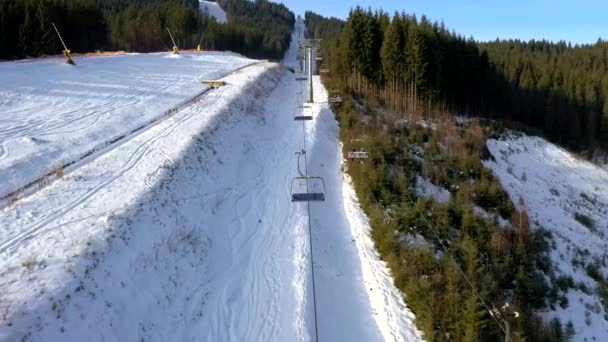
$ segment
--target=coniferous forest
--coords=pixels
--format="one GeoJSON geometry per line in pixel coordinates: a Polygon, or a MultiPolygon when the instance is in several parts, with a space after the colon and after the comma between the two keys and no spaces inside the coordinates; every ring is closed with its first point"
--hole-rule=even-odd
{"type": "Polygon", "coordinates": [[[555,274],[550,256],[552,233],[542,228],[533,229],[522,199],[510,198],[500,183],[481,161],[491,158],[485,144],[486,139],[499,137],[505,126],[532,130],[579,151],[592,151],[608,144],[608,109],[605,104],[608,98],[607,43],[599,42],[592,46],[570,46],[564,43],[503,41],[481,44],[447,29],[444,24],[402,13],[389,14],[358,8],[352,10],[346,21],[323,17],[311,12],[306,13],[307,36],[322,39],[321,54],[330,71],[321,75],[327,89],[339,89],[344,102],[332,107],[340,124],[340,135],[344,152],[363,147],[370,157],[362,162],[350,162],[344,166],[352,179],[361,205],[369,218],[376,249],[389,266],[396,285],[404,295],[406,303],[416,315],[416,323],[427,341],[502,341],[507,336],[510,341],[571,341],[575,333],[573,323],[541,319],[537,312],[569,307],[567,291],[578,286],[571,277],[555,274]],[[447,200],[420,195],[417,190],[420,182],[428,182],[450,194],[447,200]]]}
{"type": "Polygon", "coordinates": [[[120,50],[144,52],[167,50],[173,46],[166,28],[171,30],[180,48],[194,48],[201,42],[203,48],[235,51],[251,57],[280,59],[289,45],[291,38],[290,34],[296,16],[283,5],[263,0],[252,2],[244,0],[225,0],[218,2],[227,12],[228,24],[220,24],[200,11],[198,0],[30,0],[16,1],[0,0],[0,59],[11,59],[61,53],[62,47],[50,23],[55,23],[61,32],[69,49],[75,52],[90,52],[98,50],[120,50]]]}
{"type": "Polygon", "coordinates": [[[500,41],[480,43],[449,30],[443,23],[433,22],[424,16],[420,18],[404,13],[396,13],[391,17],[385,12],[354,8],[343,26],[334,19],[324,19],[310,12],[306,16],[310,37],[326,39],[322,47],[334,73],[345,80],[359,92],[377,95],[394,109],[417,112],[427,116],[458,115],[510,120],[536,129],[553,141],[579,151],[592,152],[598,148],[608,148],[608,42],[599,40],[593,45],[573,45],[563,42],[553,43],[545,41],[500,41]]]}

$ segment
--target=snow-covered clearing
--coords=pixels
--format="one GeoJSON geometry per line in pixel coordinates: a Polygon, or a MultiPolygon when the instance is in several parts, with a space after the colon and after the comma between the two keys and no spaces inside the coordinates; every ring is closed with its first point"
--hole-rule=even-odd
{"type": "Polygon", "coordinates": [[[417,195],[426,198],[430,198],[434,199],[439,203],[444,204],[450,202],[451,195],[449,191],[434,184],[426,178],[421,176],[417,175],[416,184],[415,190],[417,195]]]}
{"type": "MultiPolygon", "coordinates": [[[[312,107],[314,120],[306,122],[306,130],[292,119],[293,108],[301,103],[300,86],[292,74],[271,63],[259,63],[225,77],[228,86],[209,92],[179,111],[77,168],[56,182],[0,212],[0,324],[0,340],[71,341],[310,341],[315,336],[307,205],[290,202],[289,183],[297,175],[295,151],[300,149],[306,133],[309,173],[323,176],[327,185],[326,202],[310,204],[319,341],[412,341],[421,339],[410,313],[373,247],[366,218],[359,207],[352,185],[341,172],[342,158],[338,140],[338,126],[326,103],[328,95],[317,76],[314,81],[316,102],[312,107]]],[[[285,62],[295,61],[295,38],[285,62]]],[[[193,80],[201,75],[192,71],[193,80]]]]}
{"type": "Polygon", "coordinates": [[[522,197],[533,227],[547,229],[553,234],[554,246],[552,257],[557,275],[570,275],[576,284],[586,284],[589,294],[584,293],[578,285],[568,293],[568,305],[565,309],[557,305],[556,310],[545,313],[546,318],[558,317],[565,325],[569,320],[573,322],[576,333],[575,341],[589,340],[608,341],[608,322],[605,318],[606,313],[595,293],[598,283],[588,275],[587,269],[588,265],[594,265],[604,277],[608,277],[608,171],[593,164],[576,158],[566,151],[538,137],[520,136],[511,135],[504,140],[488,140],[487,145],[495,161],[484,162],[486,166],[492,169],[517,205],[522,197]]]}
{"type": "MultiPolygon", "coordinates": [[[[77,66],[68,65],[55,58],[0,63],[0,180],[0,199],[21,189],[26,185],[52,172],[58,167],[71,164],[110,148],[126,136],[137,133],[150,124],[172,114],[185,103],[209,89],[199,80],[219,78],[238,68],[256,62],[238,55],[213,52],[187,53],[177,56],[166,53],[144,54],[130,54],[117,56],[76,58],[77,66]]],[[[0,207],[7,202],[0,200],[0,207]]]]}
{"type": "Polygon", "coordinates": [[[215,1],[211,1],[199,0],[200,9],[204,12],[215,18],[218,23],[226,23],[227,21],[226,13],[225,12],[215,1]]]}

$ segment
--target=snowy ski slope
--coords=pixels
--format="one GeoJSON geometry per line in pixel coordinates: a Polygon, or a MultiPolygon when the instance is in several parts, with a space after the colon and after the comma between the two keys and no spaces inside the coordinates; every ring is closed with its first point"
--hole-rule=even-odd
{"type": "Polygon", "coordinates": [[[554,243],[551,255],[557,274],[571,276],[577,287],[568,291],[568,307],[556,306],[556,310],[543,314],[548,321],[554,317],[558,317],[564,325],[572,320],[576,333],[574,341],[608,341],[608,322],[605,318],[606,312],[594,291],[598,284],[586,272],[587,265],[597,264],[600,272],[605,278],[608,274],[608,239],[608,171],[578,158],[541,138],[522,135],[511,135],[502,140],[488,140],[487,146],[496,161],[485,162],[487,167],[492,168],[516,205],[522,198],[533,228],[543,227],[552,233],[554,243]],[[591,219],[592,227],[587,227],[576,219],[575,214],[583,215],[591,219]],[[590,293],[583,292],[578,284],[584,284],[590,293]]]}
{"type": "MultiPolygon", "coordinates": [[[[307,212],[303,204],[291,204],[289,192],[290,179],[297,175],[295,151],[302,148],[303,133],[307,135],[309,172],[326,178],[327,202],[310,204],[317,306],[318,335],[320,341],[414,341],[422,339],[414,324],[414,317],[393,285],[384,263],[379,260],[370,238],[367,219],[360,209],[353,189],[340,170],[342,164],[337,124],[325,102],[328,95],[317,76],[314,81],[316,103],[312,105],[314,118],[304,131],[292,118],[293,108],[302,101],[294,75],[271,63],[257,63],[224,78],[228,86],[206,93],[197,101],[69,173],[64,178],[7,208],[0,210],[0,322],[0,340],[60,341],[310,341],[315,334],[307,212]]],[[[284,60],[293,64],[297,39],[284,60]]]]}
{"type": "Polygon", "coordinates": [[[213,17],[215,17],[217,22],[220,23],[226,23],[227,19],[225,11],[214,1],[199,0],[200,9],[204,12],[208,13],[213,17]]]}
{"type": "Polygon", "coordinates": [[[172,110],[208,88],[200,83],[200,79],[211,79],[220,77],[237,68],[255,62],[241,56],[223,53],[205,52],[175,56],[168,53],[144,54],[131,54],[118,56],[79,58],[75,67],[65,64],[54,58],[0,63],[0,180],[0,199],[51,172],[55,167],[78,161],[152,122],[163,118],[172,110]]]}

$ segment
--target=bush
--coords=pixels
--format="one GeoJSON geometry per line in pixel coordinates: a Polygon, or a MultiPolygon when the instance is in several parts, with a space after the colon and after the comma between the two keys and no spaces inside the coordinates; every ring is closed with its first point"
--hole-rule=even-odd
{"type": "Polygon", "coordinates": [[[589,217],[585,215],[578,212],[574,214],[574,218],[580,223],[584,226],[591,230],[595,229],[594,228],[593,220],[589,217]]]}

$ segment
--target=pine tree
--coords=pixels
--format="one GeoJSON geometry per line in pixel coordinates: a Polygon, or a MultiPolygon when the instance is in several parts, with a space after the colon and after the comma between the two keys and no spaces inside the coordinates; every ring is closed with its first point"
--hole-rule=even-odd
{"type": "Polygon", "coordinates": [[[462,329],[464,332],[463,341],[478,341],[483,334],[482,330],[484,326],[483,317],[485,313],[482,303],[479,300],[477,290],[477,275],[479,271],[479,260],[477,247],[471,239],[465,238],[462,242],[461,246],[463,255],[465,272],[472,286],[469,290],[464,303],[463,314],[461,321],[463,325],[462,329]]]}
{"type": "Polygon", "coordinates": [[[34,25],[29,4],[31,3],[28,2],[25,9],[25,16],[22,24],[19,29],[19,55],[24,56],[32,55],[35,50],[34,45],[37,43],[32,40],[34,36],[34,25]]]}
{"type": "Polygon", "coordinates": [[[54,44],[54,36],[52,32],[51,24],[48,19],[49,9],[46,5],[46,1],[39,1],[38,6],[36,10],[36,20],[38,25],[39,39],[38,51],[36,51],[35,55],[44,54],[51,54],[55,51],[54,44]]]}
{"type": "Polygon", "coordinates": [[[363,58],[362,65],[363,63],[363,75],[368,79],[376,83],[380,81],[382,69],[377,67],[381,65],[380,52],[382,42],[382,38],[380,26],[377,16],[374,16],[370,10],[365,15],[363,41],[363,48],[362,52],[363,58]]]}
{"type": "Polygon", "coordinates": [[[409,57],[410,59],[409,64],[411,68],[413,79],[420,93],[424,93],[428,88],[428,68],[429,62],[426,57],[427,49],[426,41],[422,33],[419,32],[419,29],[415,28],[410,30],[409,43],[410,53],[409,57]]]}
{"type": "Polygon", "coordinates": [[[384,74],[389,84],[395,87],[397,80],[401,78],[400,65],[404,61],[400,59],[405,48],[404,46],[405,40],[403,36],[403,29],[399,13],[395,13],[391,23],[386,30],[381,50],[381,57],[384,74]]]}
{"type": "Polygon", "coordinates": [[[464,335],[463,327],[460,323],[463,314],[462,309],[462,287],[460,283],[461,275],[456,265],[451,258],[446,257],[444,260],[444,272],[446,280],[444,315],[446,323],[445,326],[449,331],[451,336],[454,336],[454,340],[457,340],[464,335]]]}
{"type": "Polygon", "coordinates": [[[608,147],[608,97],[604,100],[604,104],[602,110],[602,115],[601,117],[599,126],[600,126],[599,138],[600,142],[603,146],[608,147]]]}

